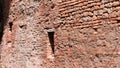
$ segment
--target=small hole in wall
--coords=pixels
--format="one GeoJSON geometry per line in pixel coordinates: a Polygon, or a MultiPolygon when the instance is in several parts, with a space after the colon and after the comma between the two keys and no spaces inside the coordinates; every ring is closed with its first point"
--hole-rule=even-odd
{"type": "Polygon", "coordinates": [[[92,28],[96,31],[98,31],[98,28],[92,28]]]}
{"type": "Polygon", "coordinates": [[[12,30],[13,22],[9,22],[9,26],[11,32],[12,30]]]}
{"type": "Polygon", "coordinates": [[[54,32],[48,32],[49,41],[52,49],[53,55],[54,53],[54,32]]]}
{"type": "Polygon", "coordinates": [[[54,9],[55,5],[56,4],[52,4],[51,8],[54,9]]]}
{"type": "Polygon", "coordinates": [[[21,26],[19,27],[22,28],[25,26],[23,25],[21,26]]]}
{"type": "Polygon", "coordinates": [[[97,57],[100,57],[100,55],[98,54],[94,55],[97,57]]]}
{"type": "Polygon", "coordinates": [[[120,23],[120,20],[117,20],[117,23],[120,23]]]}
{"type": "Polygon", "coordinates": [[[27,25],[20,25],[19,27],[22,29],[27,29],[27,25]]]}
{"type": "Polygon", "coordinates": [[[51,46],[52,52],[54,55],[54,47],[55,49],[54,40],[54,32],[55,34],[54,29],[50,29],[46,28],[48,34],[50,46],[51,46]]]}

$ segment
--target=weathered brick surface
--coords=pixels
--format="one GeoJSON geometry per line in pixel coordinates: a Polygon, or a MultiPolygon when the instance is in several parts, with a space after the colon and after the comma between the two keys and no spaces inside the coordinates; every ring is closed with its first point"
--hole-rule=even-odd
{"type": "Polygon", "coordinates": [[[2,62],[2,68],[119,68],[120,66],[120,34],[120,1],[118,0],[12,0],[10,7],[7,24],[6,24],[5,28],[4,33],[2,44],[1,58],[2,62]],[[50,46],[49,40],[46,29],[49,29],[47,28],[51,28],[55,29],[55,39],[54,37],[55,50],[54,54],[52,54],[52,50],[50,46]],[[12,28],[10,27],[9,23],[13,23],[12,28]]]}

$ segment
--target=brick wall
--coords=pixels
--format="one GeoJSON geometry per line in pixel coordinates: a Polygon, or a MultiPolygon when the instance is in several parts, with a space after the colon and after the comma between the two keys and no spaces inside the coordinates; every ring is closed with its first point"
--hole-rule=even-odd
{"type": "Polygon", "coordinates": [[[53,68],[119,68],[120,66],[119,59],[120,61],[120,7],[120,1],[118,0],[65,0],[28,0],[30,1],[24,0],[13,0],[11,3],[7,23],[5,27],[3,39],[2,44],[2,50],[1,54],[2,66],[4,68],[53,68]],[[55,34],[54,35],[54,53],[51,51],[53,51],[51,47],[50,40],[49,36],[48,38],[48,33],[50,29],[54,29],[55,34]],[[9,24],[12,23],[12,25],[9,24]]]}

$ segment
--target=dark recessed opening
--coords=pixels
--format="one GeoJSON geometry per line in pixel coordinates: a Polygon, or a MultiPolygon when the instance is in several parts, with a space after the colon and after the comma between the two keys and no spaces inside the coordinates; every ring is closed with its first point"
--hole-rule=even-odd
{"type": "Polygon", "coordinates": [[[1,43],[3,35],[4,29],[5,24],[6,25],[8,18],[9,11],[11,0],[0,0],[0,43],[1,43]]]}
{"type": "Polygon", "coordinates": [[[92,28],[96,31],[98,31],[98,28],[92,28]]]}
{"type": "Polygon", "coordinates": [[[55,48],[54,41],[54,33],[55,33],[53,29],[47,29],[47,31],[49,39],[50,45],[53,53],[53,55],[55,51],[54,48],[55,48]]]}
{"type": "Polygon", "coordinates": [[[52,4],[51,8],[54,9],[55,8],[55,4],[52,4]]]}
{"type": "Polygon", "coordinates": [[[3,13],[2,15],[3,10],[2,9],[2,4],[1,6],[2,2],[1,0],[0,3],[0,42],[1,40],[3,30],[2,27],[3,27],[2,24],[2,17],[3,13]]]}
{"type": "Polygon", "coordinates": [[[48,32],[49,41],[52,49],[53,55],[54,53],[54,32],[48,32]]]}
{"type": "Polygon", "coordinates": [[[27,25],[20,25],[19,27],[22,29],[27,29],[27,25]]]}
{"type": "Polygon", "coordinates": [[[19,27],[22,28],[25,26],[23,25],[21,26],[19,27]]]}
{"type": "Polygon", "coordinates": [[[117,20],[117,23],[120,23],[120,20],[117,20]]]}
{"type": "Polygon", "coordinates": [[[0,0],[0,42],[1,44],[3,33],[4,28],[3,15],[3,2],[4,1],[0,0]]]}
{"type": "Polygon", "coordinates": [[[9,25],[10,31],[12,31],[13,22],[10,22],[9,25]]]}
{"type": "MultiPolygon", "coordinates": [[[[0,45],[1,43],[4,32],[4,26],[6,25],[8,18],[9,11],[10,5],[10,4],[12,0],[0,0],[0,45]]],[[[2,46],[0,46],[0,54],[1,55],[1,52],[2,48],[1,50],[2,46]]],[[[0,65],[0,68],[1,68],[1,64],[0,65]]],[[[0,55],[0,57],[1,60],[1,56],[0,55]]],[[[3,61],[0,61],[0,64],[1,62],[3,61]]]]}

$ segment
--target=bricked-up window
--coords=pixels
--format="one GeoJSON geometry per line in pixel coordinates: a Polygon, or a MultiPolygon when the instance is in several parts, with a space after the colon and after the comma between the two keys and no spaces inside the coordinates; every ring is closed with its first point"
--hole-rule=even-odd
{"type": "Polygon", "coordinates": [[[7,20],[9,12],[9,11],[11,0],[0,0],[0,43],[1,43],[4,29],[4,25],[5,26],[8,19],[7,20]]]}
{"type": "Polygon", "coordinates": [[[47,29],[47,31],[49,39],[50,44],[52,51],[53,55],[54,53],[54,46],[55,48],[54,41],[54,32],[55,34],[54,29],[47,29]]]}

